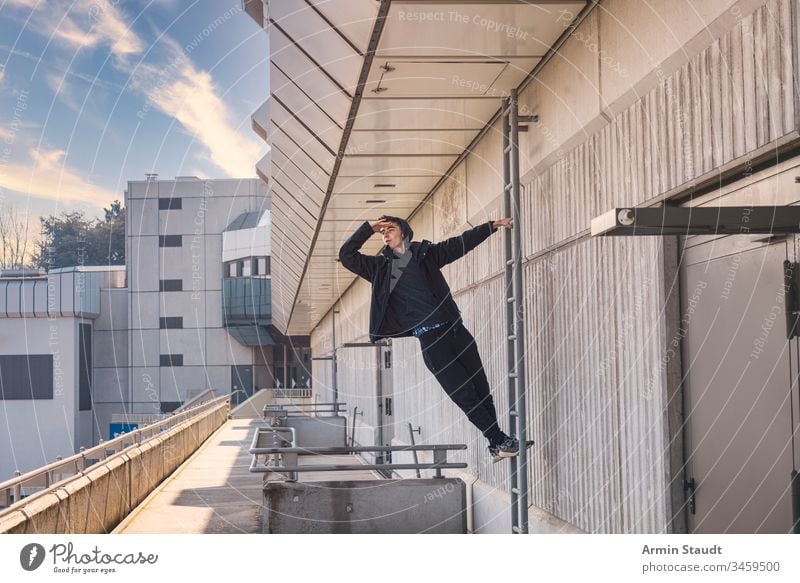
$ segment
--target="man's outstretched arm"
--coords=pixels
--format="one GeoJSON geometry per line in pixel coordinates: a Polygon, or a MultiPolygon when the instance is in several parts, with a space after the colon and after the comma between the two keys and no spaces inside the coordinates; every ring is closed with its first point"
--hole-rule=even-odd
{"type": "Polygon", "coordinates": [[[445,240],[441,242],[432,244],[429,248],[428,253],[432,258],[435,264],[439,267],[446,265],[462,257],[485,240],[501,226],[511,227],[511,219],[502,219],[498,220],[491,220],[466,231],[460,235],[445,240]]]}
{"type": "Polygon", "coordinates": [[[352,272],[360,276],[368,281],[372,282],[379,258],[375,256],[368,256],[363,254],[358,251],[374,232],[373,228],[369,221],[365,221],[345,242],[340,249],[339,254],[339,258],[342,265],[352,272]]]}

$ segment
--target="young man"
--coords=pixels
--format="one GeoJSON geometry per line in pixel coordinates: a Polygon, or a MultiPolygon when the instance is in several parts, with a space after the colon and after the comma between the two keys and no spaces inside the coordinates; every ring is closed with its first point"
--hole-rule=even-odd
{"type": "Polygon", "coordinates": [[[459,309],[441,272],[441,268],[463,256],[485,240],[500,227],[512,228],[512,218],[507,218],[486,222],[460,235],[438,243],[428,241],[412,242],[413,232],[409,224],[401,218],[385,215],[375,221],[365,221],[340,249],[339,258],[343,265],[372,284],[369,336],[371,342],[387,337],[394,338],[412,336],[418,338],[425,364],[449,396],[489,441],[489,449],[494,461],[518,455],[518,441],[506,435],[499,427],[491,393],[474,338],[463,324],[459,309]],[[358,251],[374,232],[380,232],[385,246],[379,256],[366,256],[358,251]]]}

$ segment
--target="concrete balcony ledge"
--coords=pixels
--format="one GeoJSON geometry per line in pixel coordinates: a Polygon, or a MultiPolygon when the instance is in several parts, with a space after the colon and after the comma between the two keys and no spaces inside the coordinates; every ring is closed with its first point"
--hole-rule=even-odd
{"type": "Polygon", "coordinates": [[[0,514],[0,533],[21,534],[71,534],[108,533],[137,506],[167,477],[199,448],[228,418],[228,404],[224,403],[140,444],[92,466],[81,474],[71,477],[50,489],[29,496],[0,514]]]}

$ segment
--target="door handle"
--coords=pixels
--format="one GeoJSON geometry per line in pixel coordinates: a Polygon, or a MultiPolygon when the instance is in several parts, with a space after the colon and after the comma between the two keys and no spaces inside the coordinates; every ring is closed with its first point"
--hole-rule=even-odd
{"type": "Polygon", "coordinates": [[[690,492],[689,499],[689,508],[692,515],[696,514],[696,504],[695,493],[697,485],[695,478],[691,478],[688,480],[683,480],[684,493],[690,492]]]}

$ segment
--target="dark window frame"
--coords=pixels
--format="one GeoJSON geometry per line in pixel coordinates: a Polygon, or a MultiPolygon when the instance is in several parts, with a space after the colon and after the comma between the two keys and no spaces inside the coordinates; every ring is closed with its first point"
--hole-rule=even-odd
{"type": "Polygon", "coordinates": [[[168,198],[159,198],[158,201],[159,206],[159,210],[182,210],[182,198],[178,197],[172,197],[168,198]]]}
{"type": "Polygon", "coordinates": [[[168,317],[159,317],[159,329],[183,329],[183,317],[168,317]]]}
{"type": "Polygon", "coordinates": [[[170,367],[183,366],[183,354],[160,354],[160,367],[170,367]]]}
{"type": "Polygon", "coordinates": [[[92,328],[91,324],[83,323],[79,323],[78,348],[78,369],[79,411],[88,411],[92,410],[92,399],[93,363],[92,344],[93,346],[92,328]]]}
{"type": "Polygon", "coordinates": [[[54,360],[52,354],[15,355],[0,355],[0,401],[52,400],[54,396],[54,360]]]}
{"type": "Polygon", "coordinates": [[[183,279],[159,279],[159,292],[168,292],[183,291],[183,279]]]}
{"type": "Polygon", "coordinates": [[[182,247],[182,235],[159,235],[159,247],[182,247]]]}

